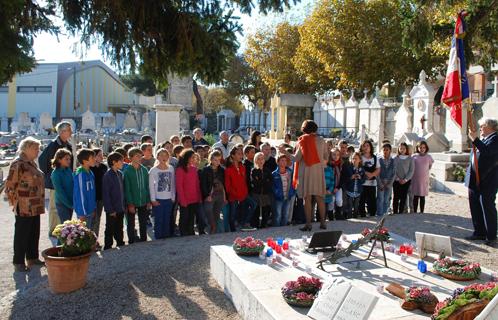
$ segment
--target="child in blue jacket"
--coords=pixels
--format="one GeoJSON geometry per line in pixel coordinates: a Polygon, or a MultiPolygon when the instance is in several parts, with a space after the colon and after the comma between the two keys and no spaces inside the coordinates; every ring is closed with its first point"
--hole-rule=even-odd
{"type": "Polygon", "coordinates": [[[79,220],[86,222],[86,226],[91,229],[94,216],[96,212],[96,200],[95,179],[93,174],[90,169],[90,168],[95,165],[95,153],[90,149],[82,149],[78,152],[77,159],[80,164],[76,171],[74,176],[73,199],[74,210],[79,220]]]}
{"type": "Polygon", "coordinates": [[[71,220],[73,211],[73,175],[71,167],[72,159],[72,154],[68,149],[62,148],[55,153],[54,159],[52,159],[52,166],[54,169],[51,174],[51,179],[55,192],[55,202],[58,215],[62,224],[67,220],[71,220]]]}
{"type": "Polygon", "coordinates": [[[325,202],[327,213],[328,218],[329,216],[329,221],[334,220],[334,211],[335,197],[334,190],[336,185],[334,168],[332,164],[333,163],[332,152],[329,155],[328,163],[324,170],[326,189],[325,202]]]}
{"type": "Polygon", "coordinates": [[[273,177],[273,192],[275,203],[275,212],[273,220],[273,226],[286,226],[288,221],[289,213],[290,208],[294,205],[295,194],[295,190],[292,185],[292,181],[293,171],[287,167],[290,159],[286,154],[280,154],[277,159],[278,168],[272,173],[273,177]]]}
{"type": "Polygon", "coordinates": [[[365,180],[365,171],[362,166],[361,154],[359,152],[355,152],[352,156],[351,163],[344,164],[343,169],[341,173],[341,185],[343,192],[346,196],[344,205],[345,209],[344,214],[346,219],[352,218],[357,218],[358,214],[359,204],[360,197],[363,189],[363,184],[365,180]]]}

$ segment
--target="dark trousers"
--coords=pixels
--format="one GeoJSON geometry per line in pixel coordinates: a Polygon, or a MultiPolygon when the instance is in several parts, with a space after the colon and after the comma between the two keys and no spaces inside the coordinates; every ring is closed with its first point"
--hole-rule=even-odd
{"type": "Polygon", "coordinates": [[[130,244],[135,242],[135,228],[135,215],[138,215],[139,227],[140,241],[147,241],[147,223],[148,211],[145,205],[141,207],[135,207],[135,213],[127,212],[127,233],[130,244]]]}
{"type": "Polygon", "coordinates": [[[293,219],[292,219],[294,224],[302,224],[306,222],[304,210],[304,206],[303,199],[301,198],[296,198],[295,205],[294,203],[293,219]]]}
{"type": "Polygon", "coordinates": [[[343,193],[346,193],[345,201],[343,204],[343,208],[344,212],[343,212],[345,219],[356,218],[358,217],[360,200],[361,196],[359,197],[353,197],[349,196],[346,192],[343,193]]]}
{"type": "Polygon", "coordinates": [[[195,235],[194,227],[194,223],[195,217],[197,213],[199,205],[198,203],[194,203],[186,206],[187,207],[180,206],[180,214],[179,227],[181,236],[195,235]]]}
{"type": "Polygon", "coordinates": [[[416,213],[418,209],[418,204],[420,201],[420,212],[423,213],[425,208],[425,196],[414,196],[413,199],[413,204],[414,212],[416,213]]]}
{"type": "MultiPolygon", "coordinates": [[[[257,228],[265,228],[267,227],[271,212],[271,206],[260,206],[258,205],[255,210],[252,217],[251,226],[257,228]]],[[[273,217],[275,218],[275,214],[273,217]]]]}
{"type": "Polygon", "coordinates": [[[33,260],[39,258],[39,253],[38,249],[39,245],[40,227],[40,216],[21,216],[15,215],[15,222],[14,245],[14,251],[13,264],[25,264],[25,260],[33,260]]]}
{"type": "Polygon", "coordinates": [[[173,203],[170,199],[156,199],[161,204],[152,208],[152,210],[154,217],[154,235],[156,239],[162,239],[171,236],[170,227],[171,216],[173,203]]]}
{"type": "Polygon", "coordinates": [[[491,190],[491,192],[482,193],[469,189],[469,202],[474,230],[474,236],[486,236],[487,240],[495,240],[497,235],[497,212],[495,204],[496,194],[496,190],[491,190]]]}
{"type": "Polygon", "coordinates": [[[56,205],[57,213],[61,222],[62,223],[63,223],[68,220],[71,220],[72,216],[73,210],[72,208],[69,208],[62,204],[56,203],[56,205]]]}
{"type": "Polygon", "coordinates": [[[405,183],[406,184],[401,184],[397,181],[396,180],[393,184],[393,213],[396,214],[405,212],[406,202],[407,196],[411,181],[410,180],[405,183]]]}
{"type": "Polygon", "coordinates": [[[123,228],[124,212],[116,213],[116,216],[111,216],[110,213],[106,212],[106,222],[104,236],[104,249],[108,249],[112,248],[114,239],[119,247],[124,245],[123,236],[123,228]]]}
{"type": "Polygon", "coordinates": [[[362,217],[366,217],[366,211],[371,216],[375,216],[376,214],[377,209],[376,202],[376,191],[377,187],[375,186],[363,186],[363,190],[360,197],[359,204],[359,212],[362,217]],[[367,207],[367,211],[365,209],[365,204],[367,207]]]}

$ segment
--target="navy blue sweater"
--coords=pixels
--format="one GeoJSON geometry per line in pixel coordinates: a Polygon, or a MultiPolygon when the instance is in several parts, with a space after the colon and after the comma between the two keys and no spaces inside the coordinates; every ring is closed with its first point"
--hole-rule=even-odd
{"type": "Polygon", "coordinates": [[[115,213],[125,212],[124,186],[123,181],[123,175],[121,171],[114,171],[113,169],[109,169],[103,176],[102,189],[102,195],[104,204],[104,208],[107,213],[115,213]]]}

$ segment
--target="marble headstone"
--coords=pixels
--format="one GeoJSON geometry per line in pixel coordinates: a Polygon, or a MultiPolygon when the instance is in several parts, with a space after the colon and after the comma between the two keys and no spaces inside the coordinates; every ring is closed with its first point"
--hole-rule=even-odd
{"type": "Polygon", "coordinates": [[[81,130],[96,130],[96,117],[94,113],[89,110],[88,110],[82,114],[82,125],[81,130]]]}
{"type": "Polygon", "coordinates": [[[138,127],[137,115],[134,111],[130,110],[126,113],[125,117],[123,127],[124,125],[124,129],[135,129],[135,131],[138,127]]]}
{"type": "Polygon", "coordinates": [[[50,113],[45,112],[40,114],[40,121],[39,128],[40,130],[51,129],[53,128],[53,121],[52,117],[50,113]]]}

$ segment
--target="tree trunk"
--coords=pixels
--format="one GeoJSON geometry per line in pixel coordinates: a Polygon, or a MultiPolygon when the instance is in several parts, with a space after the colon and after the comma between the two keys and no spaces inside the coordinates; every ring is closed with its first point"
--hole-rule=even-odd
{"type": "Polygon", "coordinates": [[[201,96],[199,92],[197,83],[195,79],[193,79],[193,92],[196,98],[196,115],[202,115],[204,114],[203,107],[203,101],[201,96]]]}

